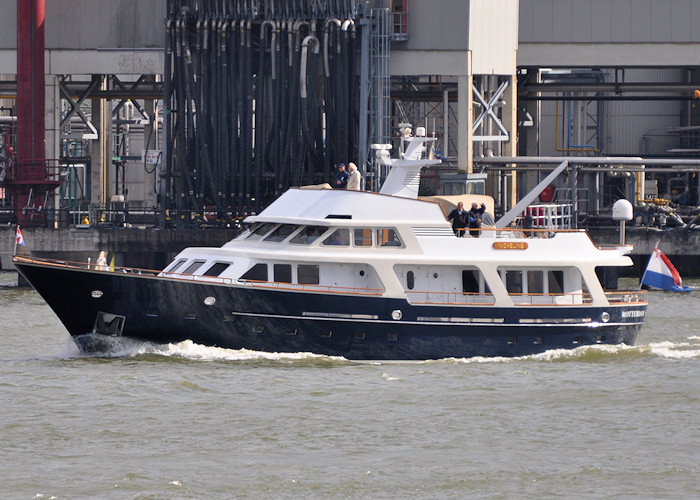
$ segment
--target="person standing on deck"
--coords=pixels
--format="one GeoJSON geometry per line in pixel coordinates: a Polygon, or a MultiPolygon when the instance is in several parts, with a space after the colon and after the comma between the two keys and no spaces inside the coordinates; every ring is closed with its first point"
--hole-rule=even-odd
{"type": "Polygon", "coordinates": [[[466,229],[468,220],[468,212],[464,210],[463,202],[459,202],[456,208],[449,213],[447,218],[452,221],[452,228],[454,232],[457,237],[464,237],[466,229]]]}
{"type": "Polygon", "coordinates": [[[350,162],[348,165],[349,179],[348,178],[346,189],[349,190],[361,190],[361,183],[362,177],[359,171],[354,163],[350,162]]]}
{"type": "Polygon", "coordinates": [[[470,236],[479,238],[480,232],[483,212],[484,214],[486,207],[482,202],[480,208],[476,202],[473,202],[470,210],[468,213],[469,226],[470,230],[470,236]]]}
{"type": "Polygon", "coordinates": [[[338,172],[336,175],[334,183],[333,188],[338,189],[345,189],[348,182],[349,176],[348,172],[346,171],[346,167],[344,163],[340,163],[338,167],[338,172]]]}

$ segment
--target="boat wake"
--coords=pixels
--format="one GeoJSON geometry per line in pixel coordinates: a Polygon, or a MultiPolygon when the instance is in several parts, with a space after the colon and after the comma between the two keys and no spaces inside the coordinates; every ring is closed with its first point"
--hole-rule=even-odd
{"type": "Polygon", "coordinates": [[[272,362],[293,363],[298,362],[320,364],[331,366],[352,363],[392,364],[441,363],[508,363],[520,361],[557,362],[579,361],[584,362],[602,362],[616,360],[630,360],[646,358],[685,359],[700,358],[700,336],[692,336],[681,342],[666,341],[634,346],[620,345],[607,345],[585,346],[574,349],[554,349],[539,354],[517,357],[492,357],[446,358],[438,360],[418,361],[381,361],[361,362],[348,360],[342,357],[327,356],[304,352],[290,353],[275,353],[255,351],[244,349],[237,350],[201,345],[188,340],[173,344],[157,344],[130,338],[88,334],[75,338],[80,348],[79,350],[72,341],[63,353],[65,357],[77,358],[142,358],[150,360],[178,359],[192,361],[217,362],[272,362]]]}
{"type": "Polygon", "coordinates": [[[236,350],[202,345],[188,340],[173,344],[159,344],[126,337],[112,337],[96,334],[88,334],[73,338],[80,348],[77,357],[94,358],[144,358],[155,359],[174,358],[192,361],[220,362],[277,361],[285,362],[308,361],[335,363],[340,362],[347,363],[346,358],[320,355],[305,352],[289,353],[262,352],[243,349],[236,350]]]}
{"type": "Polygon", "coordinates": [[[573,349],[557,349],[549,350],[539,354],[517,357],[493,357],[451,358],[437,361],[440,362],[469,363],[491,363],[510,362],[526,360],[550,362],[578,361],[589,362],[596,362],[612,360],[631,360],[645,358],[685,359],[700,358],[700,337],[693,336],[687,338],[685,342],[676,342],[666,341],[633,346],[625,345],[606,345],[584,346],[573,349]]]}

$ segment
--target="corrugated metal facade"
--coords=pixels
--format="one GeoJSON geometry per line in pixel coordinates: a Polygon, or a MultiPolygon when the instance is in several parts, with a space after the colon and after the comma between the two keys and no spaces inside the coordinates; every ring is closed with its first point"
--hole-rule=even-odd
{"type": "Polygon", "coordinates": [[[668,43],[700,43],[700,30],[695,29],[700,23],[700,3],[696,0],[520,0],[520,42],[565,43],[668,43]]]}
{"type": "MultiPolygon", "coordinates": [[[[164,20],[166,16],[166,0],[46,0],[45,44],[47,49],[79,49],[162,48],[164,43],[164,20]]],[[[2,12],[2,29],[0,29],[0,49],[15,49],[17,41],[16,18],[17,0],[0,0],[0,12],[2,12]]]]}

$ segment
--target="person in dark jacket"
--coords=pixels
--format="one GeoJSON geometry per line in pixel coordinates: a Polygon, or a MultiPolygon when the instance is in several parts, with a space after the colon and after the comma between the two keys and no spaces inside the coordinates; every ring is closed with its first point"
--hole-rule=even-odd
{"type": "Polygon", "coordinates": [[[456,208],[451,211],[448,215],[448,220],[452,221],[452,228],[455,233],[456,237],[463,237],[467,226],[468,216],[468,212],[465,210],[462,202],[459,202],[456,208]]]}
{"type": "Polygon", "coordinates": [[[471,208],[468,213],[468,222],[470,230],[470,235],[473,237],[480,237],[480,229],[482,220],[482,216],[486,208],[485,204],[482,203],[480,208],[476,202],[473,202],[471,208]]]}
{"type": "Polygon", "coordinates": [[[349,173],[346,170],[346,166],[344,163],[340,163],[338,167],[338,173],[336,174],[335,181],[333,188],[340,189],[345,189],[347,185],[349,177],[349,173]]]}

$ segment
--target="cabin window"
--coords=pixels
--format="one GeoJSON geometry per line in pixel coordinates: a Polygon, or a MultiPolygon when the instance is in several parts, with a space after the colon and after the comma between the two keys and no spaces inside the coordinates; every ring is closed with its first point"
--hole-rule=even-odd
{"type": "Polygon", "coordinates": [[[529,294],[545,294],[544,285],[544,272],[540,270],[527,270],[527,282],[528,288],[527,290],[529,294]]]}
{"type": "Polygon", "coordinates": [[[377,245],[382,247],[389,246],[401,246],[401,241],[398,235],[397,231],[391,228],[382,228],[377,230],[377,245]]]}
{"type": "Polygon", "coordinates": [[[563,271],[548,271],[548,290],[550,294],[559,294],[563,293],[564,287],[564,282],[563,271]]]}
{"type": "Polygon", "coordinates": [[[203,274],[205,276],[219,276],[232,264],[221,262],[217,262],[207,269],[203,274]]]}
{"type": "Polygon", "coordinates": [[[181,259],[176,262],[169,268],[166,269],[166,272],[174,273],[175,272],[188,260],[186,259],[181,259]]]}
{"type": "Polygon", "coordinates": [[[407,289],[412,290],[414,289],[415,285],[415,276],[413,271],[408,271],[406,275],[406,283],[407,289]]]}
{"type": "Polygon", "coordinates": [[[256,223],[251,228],[251,234],[246,239],[256,240],[261,238],[271,231],[277,224],[271,223],[256,223]]]}
{"type": "Polygon", "coordinates": [[[519,270],[506,270],[505,273],[505,283],[507,290],[509,294],[520,294],[523,292],[522,287],[522,272],[519,270]]]}
{"type": "Polygon", "coordinates": [[[281,283],[291,283],[292,281],[291,264],[274,264],[273,268],[274,274],[274,281],[281,283]]]}
{"type": "Polygon", "coordinates": [[[350,241],[349,230],[345,228],[341,228],[335,230],[330,236],[323,241],[323,245],[329,245],[348,246],[350,241]]]}
{"type": "Polygon", "coordinates": [[[368,247],[372,246],[372,230],[367,228],[359,228],[353,230],[354,236],[354,245],[358,247],[368,247]]]}
{"type": "Polygon", "coordinates": [[[491,293],[487,283],[483,279],[483,277],[480,271],[475,269],[471,270],[467,269],[462,271],[462,289],[463,293],[491,293]]]}
{"type": "Polygon", "coordinates": [[[197,260],[193,262],[183,271],[183,274],[194,274],[196,270],[200,268],[206,261],[202,260],[197,260]]]}
{"type": "Polygon", "coordinates": [[[299,228],[299,225],[282,224],[274,230],[266,237],[265,236],[264,241],[278,242],[282,241],[299,228]]]}
{"type": "Polygon", "coordinates": [[[301,265],[301,264],[297,266],[297,280],[298,284],[308,284],[315,285],[319,284],[319,265],[301,265]]]}
{"type": "Polygon", "coordinates": [[[242,280],[259,281],[267,281],[268,277],[267,264],[261,263],[256,264],[242,275],[240,279],[242,280]]]}
{"type": "Polygon", "coordinates": [[[290,243],[295,244],[310,245],[320,237],[328,228],[323,226],[306,226],[290,240],[290,243]]]}

